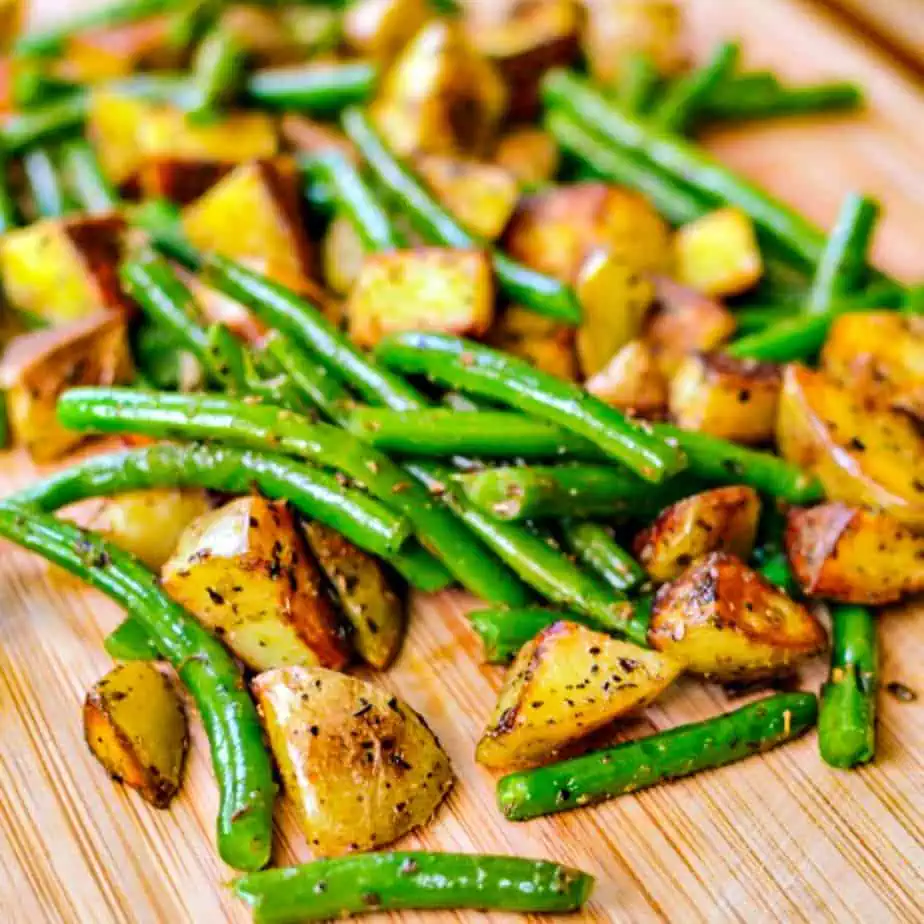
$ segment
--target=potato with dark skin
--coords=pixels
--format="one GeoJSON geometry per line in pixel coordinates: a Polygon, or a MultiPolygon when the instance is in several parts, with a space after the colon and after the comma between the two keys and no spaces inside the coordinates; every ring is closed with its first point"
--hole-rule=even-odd
{"type": "Polygon", "coordinates": [[[359,679],[319,668],[289,667],[263,672],[251,684],[262,714],[272,750],[309,847],[316,856],[336,856],[352,852],[381,848],[429,820],[454,784],[450,761],[421,716],[398,698],[359,679]]]}
{"type": "Polygon", "coordinates": [[[826,632],[813,614],[727,552],[714,552],[692,565],[672,583],[664,585],[655,596],[648,639],[653,647],[677,659],[688,672],[723,682],[749,681],[786,673],[799,661],[824,650],[827,644],[826,632]]]}
{"type": "Polygon", "coordinates": [[[654,581],[661,583],[676,579],[694,562],[711,552],[724,551],[746,560],[753,550],[761,509],[760,497],[752,488],[745,486],[726,486],[695,494],[666,508],[651,525],[635,537],[634,553],[654,581]]]}
{"type": "Polygon", "coordinates": [[[516,305],[510,305],[504,309],[488,333],[487,342],[504,351],[528,361],[540,370],[567,380],[577,380],[578,368],[574,342],[574,328],[542,316],[526,308],[516,305]]]}
{"type": "Polygon", "coordinates": [[[560,161],[560,154],[557,143],[551,135],[541,128],[530,126],[520,126],[512,129],[501,136],[493,153],[493,162],[511,173],[523,188],[527,188],[551,181],[557,174],[560,161]]]}
{"type": "Polygon", "coordinates": [[[434,14],[434,7],[426,0],[360,0],[350,4],[343,17],[343,38],[348,47],[361,57],[375,59],[386,64],[391,62],[413,37],[434,14]]]}
{"type": "Polygon", "coordinates": [[[670,658],[569,621],[558,622],[544,630],[520,650],[507,675],[490,723],[476,747],[477,762],[492,768],[535,765],[550,760],[564,746],[597,730],[656,698],[680,673],[680,664],[670,658]]]}
{"type": "Polygon", "coordinates": [[[854,508],[838,503],[830,503],[807,509],[792,509],[788,514],[785,535],[785,548],[794,573],[805,593],[846,603],[880,605],[896,602],[904,596],[924,592],[924,537],[916,534],[886,513],[854,508]]]}
{"type": "Polygon", "coordinates": [[[666,415],[668,399],[668,383],[656,361],[651,347],[642,339],[635,339],[626,344],[615,354],[609,362],[585,383],[587,391],[609,404],[635,416],[651,419],[659,419],[666,415]]]}
{"type": "Polygon", "coordinates": [[[348,663],[350,650],[323,586],[320,573],[308,553],[291,511],[284,502],[270,502],[259,496],[240,497],[192,522],[185,530],[175,552],[161,571],[163,589],[219,636],[246,665],[256,671],[294,664],[322,665],[340,669],[348,663]]]}
{"type": "Polygon", "coordinates": [[[188,745],[187,719],[181,700],[168,678],[150,663],[130,662],[116,667],[92,687],[87,695],[83,710],[84,733],[88,746],[112,778],[136,790],[148,802],[158,808],[167,808],[179,789],[188,745]]]}
{"type": "Polygon", "coordinates": [[[233,165],[216,161],[181,159],[170,157],[153,157],[146,160],[140,167],[138,173],[138,182],[143,198],[163,198],[180,205],[188,205],[205,194],[233,169],[233,165]]]}

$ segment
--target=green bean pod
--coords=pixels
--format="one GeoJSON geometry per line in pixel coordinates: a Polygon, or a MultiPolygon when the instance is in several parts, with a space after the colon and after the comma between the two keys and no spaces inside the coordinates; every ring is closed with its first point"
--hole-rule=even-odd
{"type": "Polygon", "coordinates": [[[35,146],[79,131],[85,122],[89,103],[89,95],[84,91],[61,100],[13,117],[6,121],[0,129],[0,148],[9,156],[20,154],[35,146]]]}
{"type": "Polygon", "coordinates": [[[123,622],[104,639],[104,648],[109,655],[116,660],[127,661],[151,661],[160,659],[160,651],[142,622],[132,616],[128,616],[123,622]]]}
{"type": "Polygon", "coordinates": [[[647,574],[634,557],[617,543],[608,528],[601,524],[587,521],[566,519],[561,525],[560,532],[566,549],[592,571],[597,574],[615,591],[627,594],[647,581],[647,574]]]}
{"type": "Polygon", "coordinates": [[[625,111],[640,114],[646,112],[659,84],[659,73],[650,55],[644,52],[632,52],[625,55],[621,64],[621,70],[616,97],[619,104],[625,111]]]}
{"type": "Polygon", "coordinates": [[[19,226],[20,222],[19,210],[9,184],[8,169],[8,162],[0,155],[0,235],[19,226]]]}
{"type": "Polygon", "coordinates": [[[904,297],[900,306],[902,313],[911,316],[917,316],[924,315],[924,284],[918,284],[909,287],[904,297]]]}
{"type": "Polygon", "coordinates": [[[62,148],[63,168],[73,189],[83,209],[92,214],[111,212],[119,205],[119,195],[104,174],[98,159],[91,145],[84,138],[65,143],[62,148]]]}
{"type": "Polygon", "coordinates": [[[321,116],[334,114],[349,106],[367,101],[374,94],[378,76],[376,65],[362,61],[352,61],[341,63],[315,63],[254,71],[246,82],[245,90],[249,101],[264,108],[299,111],[321,116]]]}
{"type": "Polygon", "coordinates": [[[196,50],[192,66],[192,103],[186,112],[191,121],[202,124],[218,119],[224,106],[231,102],[241,85],[247,54],[237,40],[229,31],[215,27],[203,39],[196,50]]]}
{"type": "Polygon", "coordinates": [[[472,611],[467,614],[468,620],[482,642],[485,661],[491,664],[504,664],[512,660],[524,645],[534,638],[539,632],[561,620],[576,622],[598,630],[604,629],[598,622],[585,614],[572,611],[562,611],[539,606],[515,608],[492,608],[472,611]]]}
{"type": "Polygon", "coordinates": [[[713,719],[690,724],[542,768],[510,774],[498,782],[497,799],[500,810],[509,820],[520,821],[595,803],[646,788],[662,782],[725,765],[773,748],[802,734],[816,722],[817,698],[809,693],[784,693],[769,697],[713,719]]]}
{"type": "Polygon", "coordinates": [[[783,87],[776,82],[772,84],[740,83],[736,81],[716,86],[706,102],[702,115],[709,120],[747,121],[797,115],[839,111],[853,111],[863,106],[863,91],[855,84],[841,81],[796,87],[783,87]]]}
{"type": "Polygon", "coordinates": [[[210,744],[213,767],[221,793],[217,832],[219,853],[224,861],[236,869],[250,871],[265,867],[271,856],[273,806],[276,792],[271,761],[264,744],[262,726],[237,663],[211,634],[161,590],[156,577],[135,559],[104,539],[46,514],[5,503],[0,506],[0,535],[48,559],[112,598],[142,624],[195,700],[210,744]]]}
{"type": "Polygon", "coordinates": [[[26,152],[21,161],[26,177],[33,207],[38,218],[60,218],[72,209],[72,204],[50,149],[43,147],[35,147],[26,152]]]}

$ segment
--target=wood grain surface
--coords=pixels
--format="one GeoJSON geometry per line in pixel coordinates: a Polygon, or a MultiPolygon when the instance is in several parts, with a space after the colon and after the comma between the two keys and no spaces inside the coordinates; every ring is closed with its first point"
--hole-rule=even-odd
{"type": "MultiPolygon", "coordinates": [[[[590,809],[520,825],[505,823],[493,805],[493,776],[475,765],[472,748],[495,698],[502,673],[479,664],[479,648],[462,618],[468,598],[450,594],[414,599],[411,635],[397,666],[377,681],[402,695],[429,719],[455,764],[461,782],[432,825],[400,846],[447,850],[512,852],[567,861],[596,874],[599,886],[583,920],[637,922],[924,921],[924,612],[910,607],[882,615],[884,681],[902,681],[921,695],[911,704],[883,695],[876,764],[852,773],[831,771],[820,762],[814,734],[764,757],[590,809]]],[[[108,602],[25,553],[0,544],[0,922],[52,922],[246,922],[248,915],[223,886],[231,872],[217,861],[212,840],[217,795],[201,730],[196,727],[185,788],[169,812],[158,812],[107,779],[82,742],[80,707],[86,688],[111,666],[100,642],[121,616],[108,602]]],[[[768,66],[797,81],[843,74],[859,80],[870,90],[871,110],[861,117],[793,121],[716,134],[709,142],[724,158],[827,226],[848,189],[863,189],[882,199],[886,212],[876,251],[883,266],[907,279],[924,274],[924,96],[888,60],[817,7],[801,0],[689,0],[694,46],[703,52],[720,36],[741,36],[749,65],[768,66]]],[[[684,681],[622,732],[627,737],[706,717],[734,705],[720,688],[684,681]]],[[[310,856],[285,804],[280,805],[275,861],[285,865],[310,856]]],[[[37,471],[18,454],[0,456],[0,494],[26,483],[37,471]]],[[[826,670],[820,662],[803,671],[803,686],[816,690],[826,670]]],[[[428,915],[427,921],[504,920],[504,916],[428,915]]],[[[401,921],[424,921],[423,915],[405,914],[401,921]]]]}

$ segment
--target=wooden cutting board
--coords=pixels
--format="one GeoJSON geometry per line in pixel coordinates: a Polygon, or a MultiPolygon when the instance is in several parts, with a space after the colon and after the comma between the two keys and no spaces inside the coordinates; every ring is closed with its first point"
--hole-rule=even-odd
{"type": "MultiPolygon", "coordinates": [[[[506,824],[493,806],[493,776],[473,764],[473,746],[494,701],[502,673],[479,664],[479,650],[462,617],[469,600],[460,594],[415,598],[410,638],[396,667],[378,681],[400,694],[427,717],[451,755],[461,781],[431,826],[400,846],[444,850],[509,852],[567,861],[598,875],[598,888],[583,920],[639,922],[924,921],[924,611],[907,608],[882,615],[883,680],[903,682],[921,695],[908,705],[882,695],[878,758],[874,766],[850,773],[832,771],[819,761],[814,733],[770,755],[593,808],[523,825],[506,824]]],[[[100,642],[121,616],[109,603],[9,545],[0,545],[0,922],[188,922],[247,921],[248,915],[223,886],[231,872],[216,859],[213,843],[216,792],[201,731],[197,727],[184,791],[169,812],[158,812],[108,780],[82,744],[80,707],[86,688],[111,666],[100,642]]],[[[719,36],[741,36],[749,65],[768,66],[797,81],[846,74],[868,86],[872,109],[860,118],[791,121],[718,134],[709,143],[731,162],[827,226],[845,192],[860,188],[882,198],[886,215],[876,249],[883,267],[907,278],[924,275],[924,96],[881,56],[811,4],[791,0],[689,0],[696,50],[708,49],[719,36]]],[[[706,717],[736,705],[718,688],[684,681],[623,732],[627,737],[706,717]]],[[[289,864],[310,856],[285,804],[279,812],[276,863],[289,864]]],[[[0,494],[26,483],[37,471],[19,455],[0,456],[0,494]]],[[[804,686],[815,690],[826,672],[821,662],[804,670],[804,686]]],[[[475,919],[481,916],[448,914],[428,916],[427,921],[475,919]]],[[[77,3],[59,0],[70,12],[77,3]]]]}

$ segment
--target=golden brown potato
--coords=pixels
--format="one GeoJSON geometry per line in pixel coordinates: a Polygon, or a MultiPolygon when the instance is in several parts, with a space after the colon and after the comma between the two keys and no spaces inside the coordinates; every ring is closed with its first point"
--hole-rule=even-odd
{"type": "Polygon", "coordinates": [[[398,698],[359,679],[318,668],[290,667],[261,673],[251,685],[262,712],[272,751],[280,770],[287,795],[292,801],[307,841],[315,856],[331,856],[383,847],[430,819],[454,782],[449,759],[421,716],[398,698]]]}
{"type": "Polygon", "coordinates": [[[164,565],[161,574],[163,589],[218,635],[247,666],[255,670],[298,664],[343,667],[349,659],[348,645],[322,584],[320,573],[306,549],[303,538],[286,503],[269,501],[259,496],[241,497],[193,521],[185,530],[172,557],[164,565]]]}
{"type": "Polygon", "coordinates": [[[924,436],[910,418],[900,412],[871,407],[856,393],[833,383],[823,374],[793,363],[785,369],[777,429],[777,440],[781,455],[819,478],[829,499],[885,511],[904,524],[918,530],[924,529],[924,436]]]}
{"type": "Polygon", "coordinates": [[[358,0],[347,8],[343,21],[343,38],[348,47],[358,55],[385,63],[391,62],[405,46],[433,16],[435,7],[427,0],[358,0]]]}
{"type": "Polygon", "coordinates": [[[377,559],[355,546],[329,527],[317,521],[305,524],[304,531],[311,550],[328,579],[336,590],[342,611],[353,629],[352,640],[358,654],[369,665],[379,670],[387,668],[398,654],[405,633],[405,615],[403,603],[391,586],[382,566],[377,559]]]}
{"type": "Polygon", "coordinates": [[[618,82],[626,57],[632,53],[644,53],[651,57],[661,75],[670,76],[683,69],[687,62],[687,53],[684,41],[682,12],[676,0],[585,0],[586,22],[583,38],[584,51],[593,77],[604,85],[618,82]]]}
{"type": "Polygon", "coordinates": [[[646,326],[645,339],[651,346],[663,373],[670,378],[675,373],[685,357],[694,353],[707,353],[717,349],[734,334],[736,324],[733,314],[719,302],[660,275],[654,278],[657,310],[652,313],[646,326]]]}
{"type": "Polygon", "coordinates": [[[78,385],[111,385],[128,383],[134,377],[125,317],[114,313],[98,313],[66,326],[21,335],[12,342],[0,362],[0,389],[5,393],[9,425],[14,441],[24,446],[35,461],[46,462],[56,459],[86,439],[86,434],[67,429],[58,423],[55,409],[58,398],[63,391],[78,385]]]}
{"type": "Polygon", "coordinates": [[[356,343],[371,348],[386,334],[409,330],[431,330],[454,334],[479,336],[487,330],[492,321],[494,296],[491,267],[485,252],[478,250],[462,250],[422,247],[417,249],[368,254],[346,306],[350,335],[356,343]]]}
{"type": "Polygon", "coordinates": [[[145,153],[139,140],[142,123],[158,108],[155,103],[137,99],[100,86],[92,91],[87,114],[87,132],[94,146],[102,168],[107,177],[119,187],[132,182],[145,161],[145,153]]]}
{"type": "Polygon", "coordinates": [[[602,249],[623,260],[628,267],[639,273],[666,269],[671,259],[670,234],[667,224],[645,198],[632,191],[600,182],[582,182],[545,189],[526,197],[521,201],[505,235],[505,247],[513,257],[536,269],[573,283],[590,254],[595,250],[602,249]]]}
{"type": "Polygon", "coordinates": [[[577,360],[574,345],[574,328],[542,316],[527,308],[511,304],[504,309],[489,332],[487,339],[490,344],[496,347],[528,361],[538,369],[566,380],[575,380],[578,376],[577,360]]]}
{"type": "Polygon", "coordinates": [[[654,290],[650,281],[638,273],[620,257],[605,250],[599,250],[590,254],[579,272],[575,285],[575,292],[582,309],[582,320],[576,334],[576,346],[579,363],[584,376],[591,376],[603,369],[620,349],[639,336],[647,314],[653,303],[654,290]]]}
{"type": "Polygon", "coordinates": [[[414,166],[420,177],[436,197],[458,221],[475,234],[490,241],[496,240],[502,233],[513,213],[519,196],[519,188],[516,179],[501,167],[476,161],[431,154],[420,154],[414,160],[414,166]]]}
{"type": "Polygon", "coordinates": [[[609,404],[627,413],[644,418],[655,419],[663,417],[667,409],[668,395],[668,384],[660,369],[648,344],[642,340],[632,340],[619,350],[607,365],[585,383],[587,391],[609,404]]]}
{"type": "Polygon", "coordinates": [[[477,744],[476,758],[479,763],[494,768],[531,765],[548,761],[562,747],[595,731],[653,700],[676,678],[681,668],[674,660],[572,622],[560,621],[544,630],[522,648],[509,669],[488,729],[477,744]]]}
{"type": "Polygon", "coordinates": [[[299,113],[288,112],[283,115],[280,124],[280,134],[283,140],[291,149],[308,154],[339,153],[354,165],[359,166],[361,158],[353,143],[338,129],[331,125],[313,120],[299,113]]]}
{"type": "Polygon", "coordinates": [[[92,752],[112,778],[136,790],[148,802],[158,808],[167,808],[179,789],[188,745],[188,732],[186,716],[181,700],[167,677],[150,664],[143,662],[128,662],[115,668],[93,686],[87,695],[83,710],[85,740],[92,752]]]}
{"type": "Polygon", "coordinates": [[[521,186],[527,188],[551,181],[557,175],[560,159],[560,153],[556,142],[550,134],[541,128],[530,126],[512,128],[499,139],[493,155],[493,161],[513,175],[521,186]]]}
{"type": "Polygon", "coordinates": [[[780,367],[770,364],[732,358],[721,353],[695,353],[682,361],[670,382],[669,403],[671,415],[680,427],[751,445],[769,442],[775,431],[781,388],[780,367]]]}
{"type": "Polygon", "coordinates": [[[506,107],[506,88],[495,67],[471,48],[460,24],[454,21],[437,20],[423,28],[404,49],[385,76],[380,93],[372,108],[372,115],[387,141],[400,154],[406,155],[417,152],[482,155],[490,149],[506,107]]]}
{"type": "Polygon", "coordinates": [[[256,5],[234,4],[221,13],[220,28],[233,37],[246,52],[251,63],[258,66],[300,64],[313,55],[330,49],[337,45],[340,35],[340,24],[337,12],[331,9],[315,8],[295,4],[270,9],[256,5]]]}
{"type": "Polygon", "coordinates": [[[130,303],[120,288],[117,273],[125,227],[124,222],[116,216],[81,217],[43,220],[21,229],[10,231],[0,237],[0,266],[6,298],[12,307],[41,319],[48,324],[62,324],[95,315],[103,308],[129,309],[130,303]]]}
{"type": "Polygon", "coordinates": [[[840,503],[828,503],[809,509],[795,509],[789,512],[785,537],[786,551],[795,574],[804,591],[809,594],[849,603],[880,605],[897,601],[904,596],[924,591],[924,537],[916,535],[888,514],[852,508],[840,503]]]}
{"type": "Polygon", "coordinates": [[[364,244],[349,219],[342,215],[338,215],[329,224],[322,242],[321,254],[322,270],[325,284],[336,294],[344,296],[349,294],[360,275],[365,260],[366,252],[364,244]]]}
{"type": "Polygon", "coordinates": [[[753,223],[749,216],[739,208],[725,207],[709,213],[681,227],[676,233],[674,239],[677,278],[680,282],[708,295],[720,297],[742,293],[756,285],[763,273],[762,257],[753,223]]]}
{"type": "Polygon", "coordinates": [[[821,652],[827,644],[826,633],[813,614],[727,552],[715,552],[692,565],[672,583],[664,585],[655,596],[648,639],[653,647],[677,659],[687,671],[720,681],[746,681],[788,672],[800,659],[821,652]]]}
{"type": "Polygon", "coordinates": [[[712,552],[726,551],[741,559],[748,559],[753,549],[761,508],[760,498],[752,488],[745,486],[727,486],[709,490],[693,495],[666,508],[651,525],[636,536],[634,544],[635,554],[653,580],[659,583],[673,580],[695,561],[712,552]]]}
{"type": "Polygon", "coordinates": [[[152,157],[141,164],[137,174],[137,180],[142,196],[146,198],[162,198],[181,205],[187,205],[205,194],[233,169],[233,165],[214,161],[188,160],[166,157],[152,157]]]}

